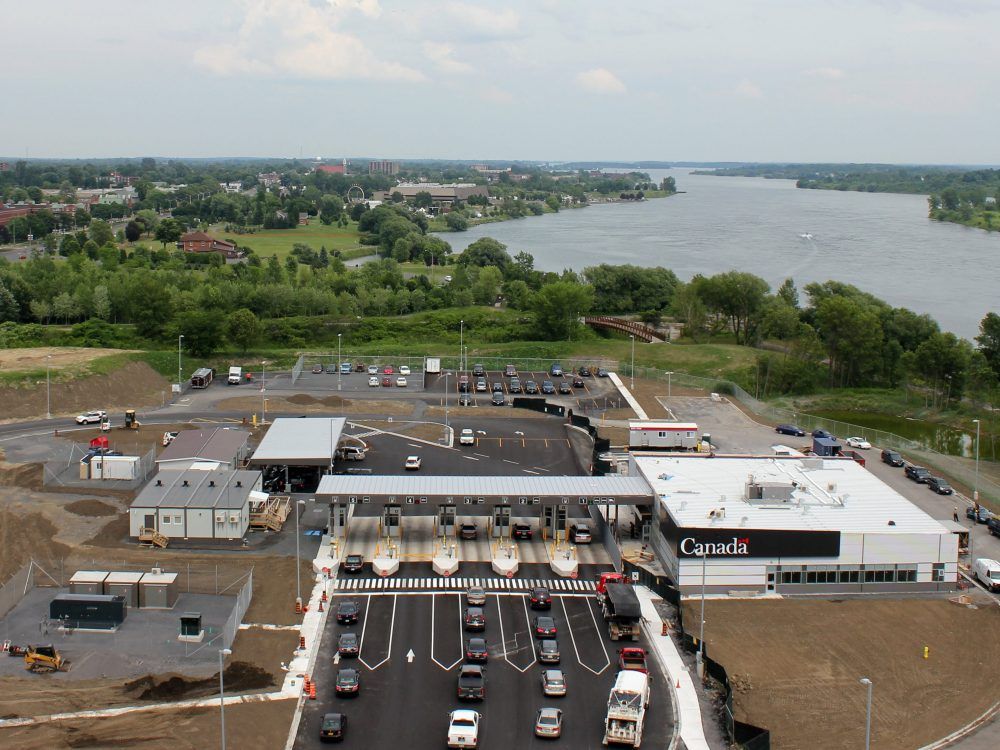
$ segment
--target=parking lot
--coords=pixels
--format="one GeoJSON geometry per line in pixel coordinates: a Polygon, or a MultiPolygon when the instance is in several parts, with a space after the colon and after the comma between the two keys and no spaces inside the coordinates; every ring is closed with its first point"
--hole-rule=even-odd
{"type": "MultiPolygon", "coordinates": [[[[466,600],[462,592],[425,594],[387,593],[334,595],[330,607],[346,597],[360,605],[360,619],[356,625],[339,626],[331,613],[313,677],[317,683],[318,701],[307,701],[295,748],[317,747],[319,726],[324,712],[340,712],[349,716],[346,746],[390,748],[438,748],[444,746],[449,712],[460,707],[481,712],[480,748],[545,747],[551,742],[533,736],[535,711],[546,705],[564,711],[563,737],[555,742],[569,748],[600,747],[608,695],[617,673],[617,644],[610,640],[592,593],[553,593],[553,609],[536,613],[528,607],[526,592],[488,593],[485,608],[485,632],[465,633],[462,618],[466,600]],[[557,667],[564,672],[568,689],[565,697],[543,697],[537,641],[532,632],[532,618],[538,614],[554,617],[561,659],[557,667]],[[489,656],[485,666],[486,698],[479,702],[460,702],[455,698],[458,668],[463,663],[465,643],[470,636],[485,637],[489,656]],[[346,665],[360,670],[361,691],[357,697],[336,697],[334,687],[337,670],[346,665]],[[360,654],[355,658],[335,656],[340,632],[355,632],[360,638],[360,654]]],[[[658,665],[651,663],[652,695],[642,740],[647,747],[665,747],[670,734],[670,692],[658,665]]]]}

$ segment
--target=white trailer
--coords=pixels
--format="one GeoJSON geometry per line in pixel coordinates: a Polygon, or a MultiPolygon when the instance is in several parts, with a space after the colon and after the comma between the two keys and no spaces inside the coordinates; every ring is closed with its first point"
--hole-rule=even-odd
{"type": "Polygon", "coordinates": [[[701,436],[697,424],[666,421],[642,420],[629,420],[629,445],[631,449],[674,450],[698,450],[701,436]]]}
{"type": "Polygon", "coordinates": [[[441,374],[441,362],[440,358],[427,357],[425,360],[425,372],[428,374],[441,374]]]}
{"type": "Polygon", "coordinates": [[[649,679],[647,674],[633,669],[619,672],[609,696],[603,744],[627,745],[636,748],[640,747],[645,711],[649,703],[649,679]]]}
{"type": "Polygon", "coordinates": [[[105,456],[97,455],[92,457],[89,463],[90,473],[89,479],[108,480],[132,480],[138,478],[140,469],[140,456],[105,456]]]}
{"type": "Polygon", "coordinates": [[[230,385],[239,385],[242,381],[242,368],[237,366],[231,366],[229,369],[227,383],[230,385]]]}

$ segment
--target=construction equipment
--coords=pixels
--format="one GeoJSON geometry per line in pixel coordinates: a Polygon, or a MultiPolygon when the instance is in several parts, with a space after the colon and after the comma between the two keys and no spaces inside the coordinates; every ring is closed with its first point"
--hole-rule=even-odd
{"type": "Polygon", "coordinates": [[[37,673],[67,671],[69,663],[52,644],[44,645],[28,646],[24,657],[26,670],[37,673]]]}
{"type": "Polygon", "coordinates": [[[125,419],[123,427],[126,429],[136,430],[140,427],[140,423],[137,419],[135,409],[130,409],[125,411],[125,419]]]}
{"type": "Polygon", "coordinates": [[[169,537],[159,532],[155,528],[143,527],[139,531],[138,540],[140,545],[146,545],[164,548],[168,547],[169,537]]]}

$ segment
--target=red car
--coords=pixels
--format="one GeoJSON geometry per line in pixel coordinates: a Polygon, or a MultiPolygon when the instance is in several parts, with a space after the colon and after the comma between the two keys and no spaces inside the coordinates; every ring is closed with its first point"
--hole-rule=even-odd
{"type": "Polygon", "coordinates": [[[394,370],[393,366],[389,365],[386,365],[383,370],[383,374],[385,374],[389,375],[394,374],[394,370]]]}
{"type": "Polygon", "coordinates": [[[383,377],[381,384],[384,387],[391,387],[392,385],[392,378],[390,377],[383,377]]]}

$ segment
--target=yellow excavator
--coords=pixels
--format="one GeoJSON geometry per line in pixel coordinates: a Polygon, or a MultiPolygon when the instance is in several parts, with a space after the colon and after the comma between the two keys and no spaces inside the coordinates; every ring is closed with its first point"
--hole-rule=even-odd
{"type": "Polygon", "coordinates": [[[62,671],[67,671],[69,663],[52,644],[46,645],[28,646],[24,654],[25,667],[28,671],[39,673],[62,671]]]}

